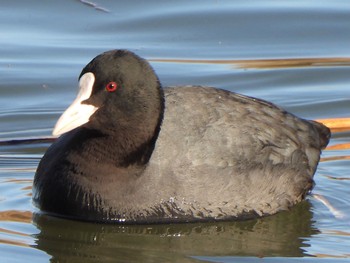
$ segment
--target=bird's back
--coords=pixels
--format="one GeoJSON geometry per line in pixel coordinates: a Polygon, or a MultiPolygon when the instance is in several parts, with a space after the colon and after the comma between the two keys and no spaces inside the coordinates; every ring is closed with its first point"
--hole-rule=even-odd
{"type": "Polygon", "coordinates": [[[268,102],[221,90],[204,87],[188,87],[165,88],[165,98],[166,104],[164,120],[156,146],[146,173],[151,174],[153,185],[161,185],[158,197],[178,208],[179,213],[192,214],[196,217],[220,218],[250,216],[270,214],[286,209],[302,199],[313,186],[312,178],[319,160],[321,149],[325,147],[329,139],[329,130],[321,124],[301,119],[268,102]]]}

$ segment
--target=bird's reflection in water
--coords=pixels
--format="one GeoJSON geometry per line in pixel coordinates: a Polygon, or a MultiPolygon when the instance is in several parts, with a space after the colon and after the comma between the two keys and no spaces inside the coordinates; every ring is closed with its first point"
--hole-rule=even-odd
{"type": "Polygon", "coordinates": [[[34,214],[33,220],[40,231],[36,236],[36,247],[52,256],[51,262],[94,262],[98,260],[102,262],[154,262],[162,259],[166,262],[199,262],[191,256],[249,256],[266,257],[275,256],[292,257],[305,256],[303,248],[308,245],[303,242],[319,231],[313,227],[312,215],[309,202],[305,201],[289,211],[265,218],[240,222],[220,222],[181,224],[143,225],[126,225],[96,224],[55,218],[40,214],[34,214]]]}

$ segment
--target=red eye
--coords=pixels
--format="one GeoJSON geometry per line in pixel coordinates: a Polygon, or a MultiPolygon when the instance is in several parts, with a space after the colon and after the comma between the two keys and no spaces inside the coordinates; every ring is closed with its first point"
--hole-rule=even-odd
{"type": "Polygon", "coordinates": [[[109,82],[105,87],[105,89],[109,92],[115,92],[113,91],[117,90],[118,85],[117,84],[116,82],[109,82]]]}

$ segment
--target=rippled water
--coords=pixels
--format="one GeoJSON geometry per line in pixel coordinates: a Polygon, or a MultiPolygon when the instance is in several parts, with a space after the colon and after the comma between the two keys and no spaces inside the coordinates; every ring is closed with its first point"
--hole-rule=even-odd
{"type": "Polygon", "coordinates": [[[150,60],[164,85],[197,84],[214,86],[269,100],[302,117],[313,119],[350,116],[350,1],[226,1],[222,0],[202,1],[108,1],[96,0],[94,5],[89,2],[73,0],[52,1],[2,1],[0,11],[0,228],[0,262],[142,262],[339,262],[350,261],[350,148],[337,146],[350,142],[350,131],[334,133],[328,150],[324,151],[315,179],[317,185],[308,200],[290,211],[266,218],[241,222],[138,226],[99,225],[52,218],[37,214],[31,203],[31,186],[36,167],[49,142],[35,140],[20,144],[3,142],[11,140],[49,137],[53,126],[58,117],[75,96],[78,76],[83,66],[101,51],[117,48],[127,48],[150,60]]]}

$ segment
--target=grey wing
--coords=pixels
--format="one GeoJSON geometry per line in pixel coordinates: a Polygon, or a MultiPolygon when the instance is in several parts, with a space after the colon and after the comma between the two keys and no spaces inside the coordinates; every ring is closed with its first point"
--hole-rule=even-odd
{"type": "Polygon", "coordinates": [[[310,122],[300,119],[268,102],[221,90],[199,87],[167,89],[166,96],[166,112],[162,132],[169,134],[165,137],[170,137],[183,151],[194,164],[209,163],[221,166],[228,165],[233,166],[244,162],[243,166],[250,162],[255,163],[265,163],[269,161],[273,164],[284,163],[303,165],[308,168],[311,175],[319,159],[320,145],[318,132],[310,122]]]}
{"type": "Polygon", "coordinates": [[[239,214],[252,210],[259,214],[273,213],[281,209],[285,209],[302,198],[312,186],[312,178],[319,160],[320,149],[319,136],[317,131],[310,122],[302,120],[267,102],[226,91],[202,87],[183,87],[165,89],[166,101],[165,117],[152,161],[158,169],[159,178],[164,186],[164,192],[170,191],[175,196],[185,199],[193,199],[204,208],[212,207],[208,215],[215,215],[239,214]],[[187,189],[192,189],[190,194],[187,189]]]}

